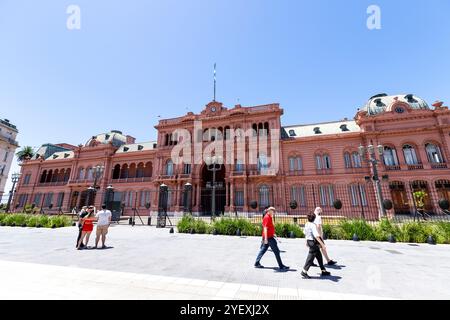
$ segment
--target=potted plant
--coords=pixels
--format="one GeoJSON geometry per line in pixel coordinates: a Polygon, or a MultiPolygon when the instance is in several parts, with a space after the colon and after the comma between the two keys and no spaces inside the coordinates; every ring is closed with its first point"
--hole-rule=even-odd
{"type": "Polygon", "coordinates": [[[413,194],[414,199],[416,204],[417,210],[423,217],[424,215],[425,205],[425,201],[428,196],[426,192],[422,190],[418,191],[415,191],[413,194]]]}

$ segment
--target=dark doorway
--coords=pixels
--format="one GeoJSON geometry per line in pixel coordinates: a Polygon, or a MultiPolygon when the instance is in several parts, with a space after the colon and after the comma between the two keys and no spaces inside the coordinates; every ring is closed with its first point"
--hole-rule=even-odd
{"type": "MultiPolygon", "coordinates": [[[[203,215],[212,215],[212,194],[213,176],[213,172],[209,170],[207,165],[204,165],[202,171],[201,196],[201,211],[203,215]]],[[[220,170],[216,171],[216,194],[215,198],[216,206],[216,216],[221,215],[225,212],[226,198],[225,173],[225,167],[220,165],[220,170]]]]}

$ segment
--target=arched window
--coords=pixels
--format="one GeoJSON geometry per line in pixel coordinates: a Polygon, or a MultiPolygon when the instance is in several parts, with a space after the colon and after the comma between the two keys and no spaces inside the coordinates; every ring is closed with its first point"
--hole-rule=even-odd
{"type": "Polygon", "coordinates": [[[120,176],[121,168],[120,164],[117,164],[114,166],[112,179],[120,179],[120,176]]]}
{"type": "Polygon", "coordinates": [[[266,185],[262,185],[259,189],[259,203],[261,208],[264,208],[269,206],[270,204],[270,190],[269,186],[266,185]]]}
{"type": "Polygon", "coordinates": [[[44,170],[41,175],[40,183],[45,183],[47,176],[47,170],[44,170]]]}
{"type": "Polygon", "coordinates": [[[46,181],[44,182],[48,183],[52,181],[53,175],[53,170],[49,170],[46,181]]]}
{"type": "Polygon", "coordinates": [[[441,151],[439,146],[432,143],[426,143],[425,146],[428,159],[429,162],[432,163],[444,163],[444,159],[443,159],[441,151]]]}
{"type": "Polygon", "coordinates": [[[166,164],[166,175],[168,176],[172,176],[174,173],[174,166],[172,160],[168,160],[166,164]]]}
{"type": "Polygon", "coordinates": [[[144,163],[139,163],[137,167],[136,174],[136,178],[140,178],[144,177],[145,170],[144,165],[144,163]]]}
{"type": "Polygon", "coordinates": [[[296,201],[299,207],[305,207],[307,206],[305,192],[305,187],[303,186],[292,186],[291,189],[291,201],[296,201]]]}
{"type": "Polygon", "coordinates": [[[384,164],[387,166],[397,166],[398,164],[398,160],[397,156],[396,151],[395,149],[388,146],[386,146],[384,147],[383,158],[384,164]]]}
{"type": "Polygon", "coordinates": [[[323,155],[323,168],[326,169],[331,169],[331,159],[329,155],[328,154],[324,154],[326,155],[323,155]]]}
{"type": "Polygon", "coordinates": [[[58,180],[59,175],[59,171],[60,170],[56,169],[53,174],[51,182],[57,182],[58,180]]]}
{"type": "Polygon", "coordinates": [[[144,171],[144,177],[152,177],[152,162],[148,162],[145,164],[144,171]]]}
{"type": "Polygon", "coordinates": [[[128,177],[129,170],[128,165],[129,164],[124,164],[121,169],[120,175],[120,179],[127,179],[128,177]]]}
{"type": "Polygon", "coordinates": [[[347,169],[352,168],[351,156],[349,156],[351,155],[347,152],[344,153],[344,158],[345,168],[347,169]]]}
{"type": "Polygon", "coordinates": [[[129,174],[129,178],[136,178],[136,164],[134,163],[130,165],[129,174]]]}
{"type": "Polygon", "coordinates": [[[406,163],[406,164],[411,165],[415,165],[419,164],[419,163],[414,147],[410,145],[407,144],[403,146],[403,151],[406,163]]]}
{"type": "Polygon", "coordinates": [[[290,157],[289,160],[289,170],[292,171],[301,171],[303,168],[302,164],[302,160],[301,157],[290,157]]]}
{"type": "Polygon", "coordinates": [[[65,170],[64,181],[65,182],[69,181],[71,173],[71,169],[69,168],[65,170]]]}
{"type": "Polygon", "coordinates": [[[360,168],[362,167],[362,163],[360,155],[358,152],[354,152],[352,153],[352,157],[353,167],[356,168],[360,168]]]}

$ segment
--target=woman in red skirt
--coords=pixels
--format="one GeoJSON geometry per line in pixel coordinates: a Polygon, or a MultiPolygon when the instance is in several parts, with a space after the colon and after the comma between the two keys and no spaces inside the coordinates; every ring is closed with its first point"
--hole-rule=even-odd
{"type": "Polygon", "coordinates": [[[86,248],[87,248],[90,236],[93,230],[94,226],[93,221],[94,223],[93,211],[90,211],[88,215],[84,218],[79,221],[82,225],[82,232],[81,237],[78,244],[77,249],[82,250],[81,245],[86,237],[85,249],[86,248]]]}

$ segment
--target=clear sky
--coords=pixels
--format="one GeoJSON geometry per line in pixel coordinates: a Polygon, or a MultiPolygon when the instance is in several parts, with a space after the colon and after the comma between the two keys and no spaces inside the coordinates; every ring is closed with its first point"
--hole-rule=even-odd
{"type": "Polygon", "coordinates": [[[371,96],[378,93],[414,93],[431,103],[439,99],[450,103],[450,25],[448,21],[450,0],[412,0],[289,0],[130,0],[126,1],[96,0],[0,0],[0,118],[10,119],[20,130],[19,141],[21,145],[38,146],[45,142],[83,144],[90,136],[112,129],[118,129],[136,137],[138,141],[149,141],[157,136],[154,127],[159,117],[166,118],[181,116],[188,111],[199,112],[213,97],[213,64],[217,63],[217,99],[227,105],[252,105],[279,102],[285,110],[283,125],[319,122],[353,117],[357,109],[371,96]],[[369,30],[366,26],[368,5],[377,4],[381,10],[381,30],[369,30]],[[81,30],[69,30],[66,25],[69,15],[65,12],[70,4],[78,5],[81,10],[81,30]]]}

